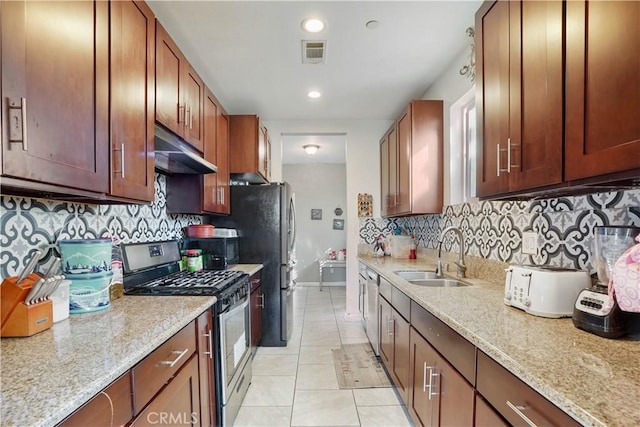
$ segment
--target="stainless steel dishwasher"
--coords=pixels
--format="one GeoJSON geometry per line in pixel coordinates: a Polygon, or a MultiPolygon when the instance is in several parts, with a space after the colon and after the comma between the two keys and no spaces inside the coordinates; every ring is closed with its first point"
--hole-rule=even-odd
{"type": "Polygon", "coordinates": [[[378,274],[367,268],[366,305],[366,333],[376,355],[379,356],[379,328],[380,324],[379,313],[379,278],[378,274]]]}

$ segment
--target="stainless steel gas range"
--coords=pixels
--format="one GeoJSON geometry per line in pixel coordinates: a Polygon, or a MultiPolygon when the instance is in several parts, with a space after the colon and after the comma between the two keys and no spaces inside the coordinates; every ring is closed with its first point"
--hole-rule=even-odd
{"type": "Polygon", "coordinates": [[[192,272],[180,271],[180,254],[177,240],[123,245],[124,290],[127,295],[155,295],[160,296],[199,295],[216,296],[218,300],[213,308],[213,330],[210,338],[216,343],[213,358],[213,371],[215,376],[217,425],[227,426],[232,425],[252,379],[252,372],[250,344],[250,314],[249,297],[250,289],[249,276],[239,271],[223,270],[203,270],[192,272]]]}

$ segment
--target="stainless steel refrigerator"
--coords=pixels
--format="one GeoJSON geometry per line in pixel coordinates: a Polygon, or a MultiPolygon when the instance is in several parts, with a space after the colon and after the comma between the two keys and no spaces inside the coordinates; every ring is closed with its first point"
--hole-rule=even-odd
{"type": "Polygon", "coordinates": [[[238,229],[240,263],[259,263],[264,265],[262,273],[262,291],[265,295],[265,305],[262,318],[263,334],[260,346],[285,346],[290,338],[293,327],[293,293],[295,289],[295,282],[292,277],[292,271],[295,265],[294,253],[295,243],[295,209],[292,190],[288,183],[272,183],[263,185],[240,185],[230,187],[231,211],[230,216],[209,216],[210,223],[218,227],[238,229]]]}

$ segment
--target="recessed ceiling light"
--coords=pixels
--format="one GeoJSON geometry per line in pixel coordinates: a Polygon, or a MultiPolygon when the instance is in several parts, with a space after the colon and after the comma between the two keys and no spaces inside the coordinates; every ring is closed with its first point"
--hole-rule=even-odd
{"type": "Polygon", "coordinates": [[[370,20],[365,24],[366,28],[372,30],[378,28],[379,24],[379,22],[375,20],[370,20]]]}
{"type": "Polygon", "coordinates": [[[313,91],[309,91],[307,95],[308,95],[309,98],[315,99],[321,97],[321,93],[319,91],[311,90],[313,91]]]}
{"type": "Polygon", "coordinates": [[[305,18],[307,19],[303,20],[301,25],[304,30],[311,33],[316,33],[320,32],[324,29],[325,25],[323,21],[319,19],[315,18],[305,18]]]}

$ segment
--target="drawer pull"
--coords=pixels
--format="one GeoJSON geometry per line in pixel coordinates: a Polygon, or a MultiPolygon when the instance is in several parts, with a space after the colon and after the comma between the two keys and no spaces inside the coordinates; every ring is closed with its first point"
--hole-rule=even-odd
{"type": "Polygon", "coordinates": [[[427,386],[426,382],[427,370],[428,369],[427,364],[428,363],[424,362],[423,367],[423,393],[426,392],[427,386]]]}
{"type": "Polygon", "coordinates": [[[265,297],[264,293],[262,293],[259,295],[260,299],[260,303],[258,305],[259,308],[265,308],[265,297]]]}
{"type": "Polygon", "coordinates": [[[175,365],[189,350],[188,348],[187,348],[182,351],[172,351],[172,354],[178,354],[178,356],[172,361],[161,361],[160,364],[165,365],[169,365],[169,367],[174,367],[175,365]]]}
{"type": "Polygon", "coordinates": [[[537,425],[528,418],[522,411],[526,410],[526,406],[517,406],[513,404],[509,401],[506,401],[507,406],[508,406],[520,417],[531,427],[537,427],[537,425]]]}
{"type": "Polygon", "coordinates": [[[212,335],[212,330],[208,330],[210,331],[203,336],[208,337],[208,351],[206,351],[202,354],[208,355],[210,359],[213,359],[213,352],[212,335]]]}
{"type": "Polygon", "coordinates": [[[436,385],[435,383],[434,385],[434,378],[438,379],[440,375],[439,373],[434,373],[432,368],[430,368],[429,392],[430,393],[428,397],[430,401],[433,396],[437,396],[439,393],[436,391],[435,393],[433,390],[436,385]]]}
{"type": "Polygon", "coordinates": [[[394,321],[393,319],[389,319],[388,322],[388,334],[389,336],[393,336],[394,334],[394,329],[393,325],[394,321]]]}

